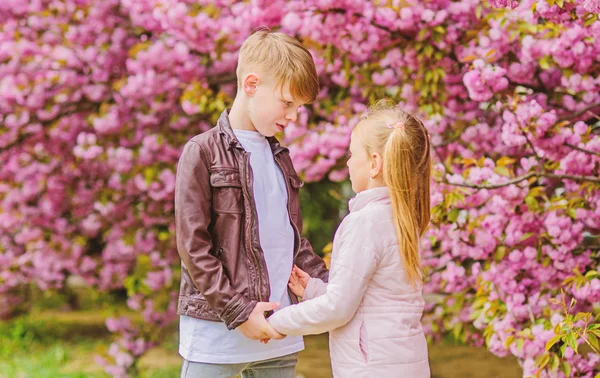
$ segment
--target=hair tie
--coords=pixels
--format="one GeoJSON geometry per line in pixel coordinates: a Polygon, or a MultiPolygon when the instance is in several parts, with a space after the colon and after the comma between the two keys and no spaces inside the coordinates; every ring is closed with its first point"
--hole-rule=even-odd
{"type": "Polygon", "coordinates": [[[405,131],[405,126],[399,121],[393,124],[391,122],[387,121],[386,124],[387,128],[390,129],[400,129],[403,131],[405,131]]]}

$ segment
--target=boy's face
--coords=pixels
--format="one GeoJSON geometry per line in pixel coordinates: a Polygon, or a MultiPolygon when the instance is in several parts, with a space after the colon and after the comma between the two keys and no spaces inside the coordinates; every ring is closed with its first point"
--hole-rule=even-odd
{"type": "Polygon", "coordinates": [[[267,77],[262,79],[257,77],[257,83],[249,89],[245,85],[244,89],[249,97],[248,104],[248,114],[253,127],[261,134],[269,138],[278,132],[282,132],[289,123],[296,121],[299,107],[303,105],[302,101],[293,98],[290,92],[289,83],[285,83],[282,88],[277,85],[275,78],[267,77]]]}

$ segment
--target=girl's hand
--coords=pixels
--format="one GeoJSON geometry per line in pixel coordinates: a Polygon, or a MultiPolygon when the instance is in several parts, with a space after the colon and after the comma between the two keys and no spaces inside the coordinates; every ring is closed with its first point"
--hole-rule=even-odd
{"type": "Polygon", "coordinates": [[[291,291],[296,295],[300,297],[304,297],[305,289],[310,279],[310,275],[299,268],[295,264],[292,271],[289,281],[288,287],[289,286],[291,291]]]}

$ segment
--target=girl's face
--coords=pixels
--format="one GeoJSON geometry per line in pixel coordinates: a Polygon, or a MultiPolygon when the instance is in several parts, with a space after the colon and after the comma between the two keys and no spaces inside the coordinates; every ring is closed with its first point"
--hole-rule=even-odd
{"type": "Polygon", "coordinates": [[[349,170],[349,175],[352,186],[352,190],[356,193],[361,192],[369,188],[369,180],[371,172],[371,160],[368,154],[365,146],[365,142],[363,138],[363,133],[357,126],[353,132],[352,131],[349,155],[347,163],[349,170]]]}

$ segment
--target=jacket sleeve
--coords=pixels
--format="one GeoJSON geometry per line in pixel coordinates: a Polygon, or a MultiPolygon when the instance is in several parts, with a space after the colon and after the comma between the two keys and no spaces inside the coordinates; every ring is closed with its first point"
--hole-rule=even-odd
{"type": "Polygon", "coordinates": [[[213,248],[211,235],[208,228],[211,222],[212,198],[210,184],[208,153],[196,142],[192,140],[185,145],[178,164],[176,179],[175,198],[175,214],[177,249],[184,266],[189,272],[193,282],[196,287],[230,330],[235,328],[245,322],[256,305],[256,301],[248,299],[240,294],[233,288],[229,279],[225,273],[221,261],[211,253],[213,248]]]}
{"type": "MultiPolygon", "coordinates": [[[[294,264],[307,273],[312,277],[321,279],[323,282],[327,282],[329,277],[329,272],[325,264],[324,260],[315,253],[309,241],[305,238],[301,238],[299,251],[294,260],[294,264]]],[[[301,227],[299,232],[302,232],[301,227]]]]}
{"type": "Polygon", "coordinates": [[[308,282],[305,290],[303,299],[304,301],[312,299],[325,294],[327,286],[327,283],[323,282],[320,278],[311,278],[308,282]]]}
{"type": "Polygon", "coordinates": [[[318,334],[335,329],[349,322],[354,315],[362,299],[369,282],[377,266],[377,259],[373,244],[370,240],[371,231],[366,227],[353,227],[352,232],[343,232],[339,250],[333,252],[334,256],[330,278],[325,294],[298,304],[286,307],[276,312],[268,319],[272,326],[280,333],[290,335],[318,334]]]}

